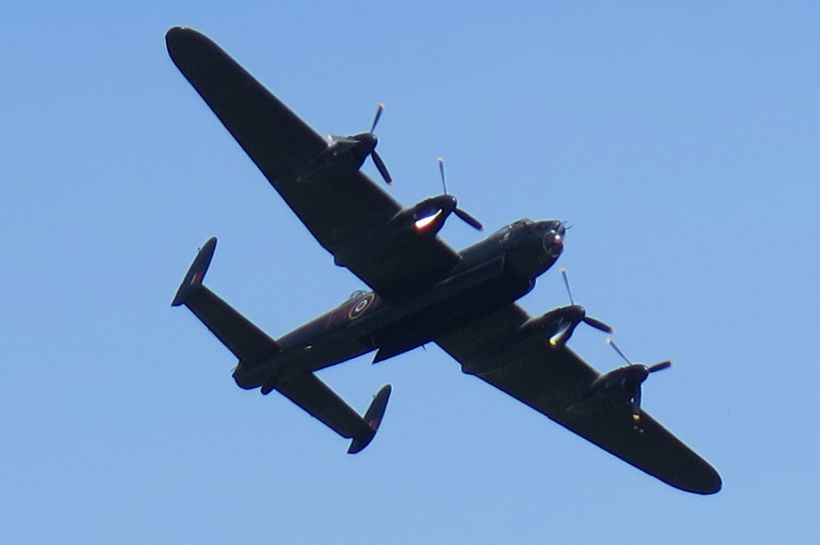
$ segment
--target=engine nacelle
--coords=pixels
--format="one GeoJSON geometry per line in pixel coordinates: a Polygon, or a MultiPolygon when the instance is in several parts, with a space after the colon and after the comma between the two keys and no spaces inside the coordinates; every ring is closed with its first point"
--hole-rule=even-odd
{"type": "Polygon", "coordinates": [[[549,346],[554,347],[564,346],[574,332],[576,327],[585,319],[585,309],[577,304],[564,307],[560,307],[546,313],[540,317],[531,319],[524,323],[521,327],[522,333],[527,336],[534,335],[542,335],[547,339],[549,346]]]}
{"type": "Polygon", "coordinates": [[[606,408],[627,409],[635,420],[639,420],[641,411],[641,386],[650,374],[671,367],[671,362],[667,360],[649,367],[641,364],[632,364],[612,371],[598,377],[580,397],[567,407],[567,411],[580,413],[593,411],[606,408]]]}
{"type": "Polygon", "coordinates": [[[340,266],[344,266],[354,258],[364,254],[370,259],[385,256],[412,245],[413,241],[418,240],[419,236],[433,237],[440,231],[449,215],[455,210],[456,202],[455,198],[450,195],[441,195],[434,197],[428,198],[411,207],[400,211],[383,227],[365,237],[351,241],[336,252],[335,263],[340,266]]]}
{"type": "Polygon", "coordinates": [[[374,136],[369,133],[362,133],[348,137],[335,137],[327,147],[312,162],[312,168],[322,168],[332,171],[336,169],[346,169],[350,171],[355,171],[360,169],[368,155],[373,152],[377,142],[374,136]]]}
{"type": "Polygon", "coordinates": [[[374,132],[384,108],[384,104],[379,104],[369,132],[347,136],[329,136],[329,145],[312,160],[305,173],[300,176],[296,181],[302,181],[313,178],[320,179],[348,174],[359,170],[369,155],[387,184],[392,184],[392,179],[383,160],[375,150],[378,140],[374,132]]]}
{"type": "Polygon", "coordinates": [[[645,381],[649,374],[646,366],[638,364],[616,369],[598,377],[589,387],[585,393],[568,407],[569,412],[589,412],[606,408],[630,408],[636,414],[635,409],[639,410],[639,406],[634,406],[634,401],[636,397],[640,400],[640,385],[645,381]]]}

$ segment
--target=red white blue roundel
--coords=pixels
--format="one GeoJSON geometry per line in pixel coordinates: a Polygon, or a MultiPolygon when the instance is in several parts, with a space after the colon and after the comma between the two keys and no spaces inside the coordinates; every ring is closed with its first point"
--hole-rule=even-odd
{"type": "Polygon", "coordinates": [[[348,314],[349,319],[353,320],[357,318],[363,314],[366,309],[370,306],[374,299],[374,293],[368,293],[356,302],[351,308],[348,314]]]}

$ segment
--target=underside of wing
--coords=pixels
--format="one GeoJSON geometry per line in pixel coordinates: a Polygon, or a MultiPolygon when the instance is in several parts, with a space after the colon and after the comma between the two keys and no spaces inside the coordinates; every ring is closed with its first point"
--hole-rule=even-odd
{"type": "Polygon", "coordinates": [[[327,147],[325,141],[211,40],[193,29],[176,27],[169,30],[166,36],[167,49],[174,63],[269,180],[274,184],[279,180],[294,176],[317,155],[327,147]]]}
{"type": "Polygon", "coordinates": [[[481,320],[437,340],[439,345],[461,363],[464,372],[475,375],[621,459],[676,488],[700,494],[711,494],[721,489],[721,480],[714,468],[647,414],[641,411],[639,420],[634,419],[625,402],[621,407],[606,406],[595,410],[580,412],[569,410],[573,403],[582,398],[600,375],[568,348],[549,346],[548,339],[537,335],[521,335],[521,327],[530,317],[516,305],[508,305],[481,320]]]}
{"type": "MultiPolygon", "coordinates": [[[[334,255],[352,246],[364,246],[400,212],[401,206],[376,184],[356,168],[324,169],[315,161],[328,147],[328,143],[216,44],[205,36],[192,29],[172,28],[166,35],[167,48],[174,63],[321,245],[334,255]]],[[[437,278],[459,262],[458,255],[435,236],[406,242],[375,262],[364,251],[343,264],[386,299],[392,297],[399,286],[406,288],[437,278]]]]}

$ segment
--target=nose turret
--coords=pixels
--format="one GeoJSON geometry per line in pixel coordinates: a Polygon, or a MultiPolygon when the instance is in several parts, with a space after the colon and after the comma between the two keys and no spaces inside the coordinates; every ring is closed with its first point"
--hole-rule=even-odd
{"type": "Polygon", "coordinates": [[[563,252],[563,243],[565,230],[562,225],[558,229],[550,228],[544,233],[542,240],[542,247],[549,257],[556,258],[563,252]]]}
{"type": "Polygon", "coordinates": [[[555,220],[534,221],[522,219],[500,230],[494,237],[501,246],[506,248],[507,267],[520,276],[533,280],[551,267],[562,253],[566,228],[563,222],[555,220]]]}

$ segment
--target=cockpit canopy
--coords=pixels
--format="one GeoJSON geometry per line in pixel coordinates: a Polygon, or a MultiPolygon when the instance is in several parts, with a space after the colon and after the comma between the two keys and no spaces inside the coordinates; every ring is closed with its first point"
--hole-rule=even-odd
{"type": "Polygon", "coordinates": [[[512,223],[500,229],[490,237],[493,238],[501,238],[509,235],[511,233],[523,229],[527,232],[531,232],[538,227],[547,230],[554,230],[560,233],[562,233],[563,222],[555,220],[549,221],[542,221],[536,222],[527,218],[523,218],[512,223]]]}
{"type": "Polygon", "coordinates": [[[497,232],[492,235],[492,238],[497,238],[502,237],[521,227],[527,226],[531,228],[536,224],[531,220],[525,218],[516,221],[499,229],[497,232]]]}
{"type": "Polygon", "coordinates": [[[369,292],[366,290],[358,289],[353,291],[350,295],[348,299],[348,301],[358,298],[364,295],[369,292]]]}

